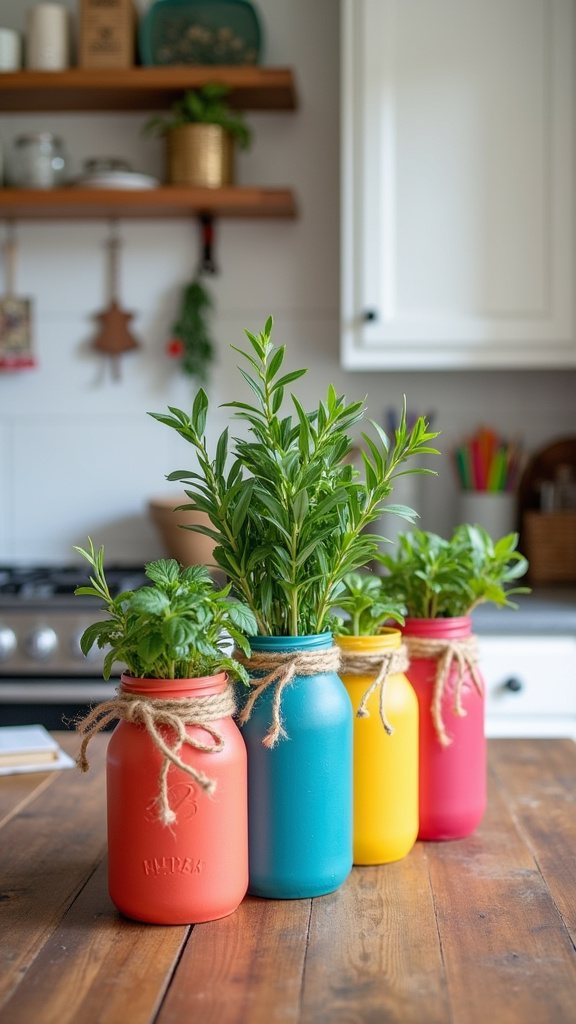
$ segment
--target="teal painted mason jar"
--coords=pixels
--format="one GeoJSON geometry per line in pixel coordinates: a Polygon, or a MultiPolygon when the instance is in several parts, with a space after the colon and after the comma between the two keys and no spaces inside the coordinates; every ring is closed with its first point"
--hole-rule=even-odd
{"type": "Polygon", "coordinates": [[[285,661],[279,674],[257,695],[247,719],[241,726],[248,754],[249,862],[249,892],[257,896],[276,899],[306,898],[331,893],[343,883],[352,868],[352,758],[353,712],[349,696],[336,671],[328,665],[338,657],[331,633],[299,637],[251,637],[252,660],[259,663],[259,671],[251,672],[254,688],[274,669],[274,655],[294,655],[293,675],[285,685],[278,685],[278,679],[292,660],[285,661]],[[280,716],[278,738],[267,746],[271,723],[280,716]],[[328,658],[327,670],[315,671],[314,663],[328,658]],[[270,666],[260,664],[270,655],[270,666]]]}

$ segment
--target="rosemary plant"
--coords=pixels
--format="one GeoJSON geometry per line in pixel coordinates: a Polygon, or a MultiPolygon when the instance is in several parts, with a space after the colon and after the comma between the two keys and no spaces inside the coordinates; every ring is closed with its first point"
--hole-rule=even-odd
{"type": "MultiPolygon", "coordinates": [[[[149,414],[178,432],[196,451],[198,470],[180,470],[170,473],[167,479],[184,483],[190,503],[181,507],[207,513],[212,527],[192,527],[216,540],[214,559],[233,583],[236,592],[254,612],[260,635],[310,635],[331,629],[331,606],[337,589],[344,576],[376,557],[382,538],[365,530],[377,518],[393,487],[394,478],[404,472],[431,472],[427,470],[403,468],[408,459],[438,452],[428,444],[438,434],[430,433],[423,417],[408,432],[405,413],[392,440],[373,422],[374,438],[364,432],[364,477],[347,461],[353,445],[347,431],[364,418],[363,402],[348,402],[329,385],[326,399],[308,413],[292,393],[293,414],[281,415],[286,387],[306,373],[305,368],[281,374],[286,347],[277,348],[271,343],[272,317],[258,336],[245,332],[251,345],[247,352],[233,346],[248,366],[239,370],[253,394],[253,403],[235,401],[227,404],[235,417],[248,423],[249,439],[230,438],[227,427],[220,436],[213,459],[209,453],[204,433],[209,403],[203,388],[197,392],[190,415],[171,406],[168,414],[149,414]]],[[[417,514],[412,510],[400,505],[387,507],[413,522],[417,514]]]]}

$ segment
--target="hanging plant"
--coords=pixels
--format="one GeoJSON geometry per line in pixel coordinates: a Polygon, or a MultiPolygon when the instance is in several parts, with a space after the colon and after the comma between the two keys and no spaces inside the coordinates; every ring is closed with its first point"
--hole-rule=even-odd
{"type": "Polygon", "coordinates": [[[210,367],[215,357],[215,347],[210,328],[209,315],[213,307],[213,301],[209,293],[197,277],[185,288],[178,317],[172,328],[172,336],[167,345],[167,352],[172,358],[179,359],[182,371],[193,378],[200,384],[208,383],[210,367]]]}

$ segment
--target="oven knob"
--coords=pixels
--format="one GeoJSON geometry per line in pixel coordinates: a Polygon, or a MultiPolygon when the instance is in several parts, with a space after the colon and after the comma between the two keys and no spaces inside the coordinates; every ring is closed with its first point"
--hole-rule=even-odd
{"type": "Polygon", "coordinates": [[[33,660],[42,661],[49,659],[56,650],[58,646],[58,640],[57,635],[53,629],[47,626],[43,626],[36,629],[27,634],[24,641],[24,647],[26,652],[33,660]]]}
{"type": "Polygon", "coordinates": [[[0,624],[0,662],[6,660],[15,650],[17,645],[17,641],[15,633],[10,627],[0,624]]]}
{"type": "Polygon", "coordinates": [[[96,661],[103,658],[105,652],[95,644],[86,656],[81,649],[80,643],[84,630],[82,629],[72,634],[70,641],[70,651],[73,657],[84,662],[87,660],[92,661],[96,661]]]}

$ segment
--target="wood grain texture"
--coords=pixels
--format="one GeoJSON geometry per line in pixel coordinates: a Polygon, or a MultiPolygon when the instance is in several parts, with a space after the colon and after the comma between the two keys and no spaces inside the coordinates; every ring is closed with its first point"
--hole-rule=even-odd
{"type": "MultiPolygon", "coordinates": [[[[104,753],[108,737],[100,735],[90,745],[92,772],[35,773],[16,787],[10,779],[0,779],[0,807],[4,808],[0,884],[0,1024],[311,1024],[572,1024],[576,1017],[576,955],[573,938],[576,913],[576,744],[562,740],[494,740],[489,743],[490,782],[488,811],[476,834],[462,841],[417,844],[408,857],[394,864],[355,868],[338,892],[312,900],[278,901],[247,897],[233,916],[198,926],[149,926],[122,918],[110,904],[106,879],[104,753]]],[[[57,734],[64,748],[73,755],[79,746],[75,734],[57,734]]]]}
{"type": "Polygon", "coordinates": [[[299,1020],[300,1000],[310,914],[310,900],[280,901],[260,899],[248,896],[234,914],[220,921],[195,926],[185,949],[177,972],[158,1018],[157,1024],[182,1024],[186,1021],[208,1024],[266,1024],[299,1020]]]}
{"type": "MultiPolygon", "coordinates": [[[[99,736],[92,746],[92,771],[83,776],[75,768],[53,773],[55,781],[45,788],[38,786],[35,797],[1,829],[2,863],[0,893],[0,922],[2,934],[0,945],[0,1005],[10,995],[41,948],[57,926],[73,900],[104,856],[106,846],[105,825],[105,792],[103,769],[106,739],[99,736]]],[[[63,745],[73,745],[72,738],[63,745]]]]}
{"type": "Polygon", "coordinates": [[[25,985],[20,985],[0,1011],[0,1024],[30,1024],[35,1021],[45,1024],[148,1024],[153,1021],[189,930],[187,926],[163,926],[147,927],[122,917],[110,902],[107,889],[107,864],[104,860],[91,877],[59,925],[49,937],[28,971],[25,985]]]}
{"type": "Polygon", "coordinates": [[[372,867],[356,867],[339,892],[313,901],[312,914],[303,994],[302,1021],[311,1024],[323,1020],[336,1024],[423,1024],[441,1024],[449,1019],[446,987],[424,847],[419,842],[406,859],[395,863],[372,867]]]}
{"type": "Polygon", "coordinates": [[[491,772],[501,797],[508,807],[516,828],[530,849],[565,923],[576,948],[576,744],[569,739],[561,740],[517,740],[512,751],[504,739],[491,742],[491,772]]]}
{"type": "Polygon", "coordinates": [[[576,993],[576,959],[572,943],[536,862],[516,830],[508,810],[495,785],[489,786],[488,808],[484,821],[473,836],[459,841],[426,844],[438,926],[454,1020],[468,1024],[483,1024],[487,1021],[509,1024],[525,1021],[531,1024],[573,1024],[576,993]]]}
{"type": "Polygon", "coordinates": [[[58,775],[54,772],[34,772],[28,773],[3,776],[0,791],[0,829],[16,814],[22,811],[29,802],[35,799],[39,792],[55,781],[58,775]]]}

